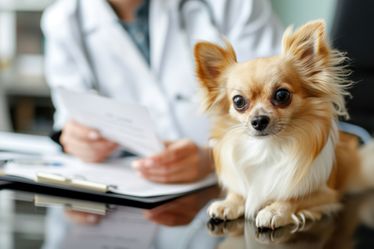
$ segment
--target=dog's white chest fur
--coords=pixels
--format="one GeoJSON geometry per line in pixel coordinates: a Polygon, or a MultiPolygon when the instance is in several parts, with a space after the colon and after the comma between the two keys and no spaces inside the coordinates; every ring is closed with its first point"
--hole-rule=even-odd
{"type": "Polygon", "coordinates": [[[258,210],[269,202],[277,200],[285,200],[294,197],[302,196],[317,190],[325,186],[331,172],[334,163],[335,157],[336,130],[332,129],[329,139],[320,153],[314,160],[307,173],[301,180],[295,184],[294,178],[295,172],[303,161],[302,154],[288,149],[292,147],[271,138],[267,139],[249,139],[245,136],[239,141],[226,141],[221,146],[221,165],[220,180],[224,187],[231,191],[241,195],[246,198],[245,215],[253,218],[258,210]]]}

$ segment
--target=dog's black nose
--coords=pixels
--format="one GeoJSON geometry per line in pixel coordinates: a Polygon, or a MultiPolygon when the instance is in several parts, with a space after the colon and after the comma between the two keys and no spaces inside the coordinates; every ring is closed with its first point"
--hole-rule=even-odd
{"type": "Polygon", "coordinates": [[[267,116],[262,115],[260,116],[256,116],[252,119],[251,124],[254,129],[258,131],[263,131],[268,125],[270,121],[270,118],[267,116]]]}

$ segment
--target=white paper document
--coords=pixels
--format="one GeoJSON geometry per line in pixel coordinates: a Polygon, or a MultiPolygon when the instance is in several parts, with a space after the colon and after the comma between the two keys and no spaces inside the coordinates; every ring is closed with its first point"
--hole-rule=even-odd
{"type": "Polygon", "coordinates": [[[48,137],[44,136],[31,135],[14,133],[8,132],[0,132],[0,151],[4,151],[15,152],[30,154],[56,154],[61,152],[61,148],[48,137]]]}
{"type": "Polygon", "coordinates": [[[114,187],[109,189],[114,193],[141,197],[151,197],[168,195],[181,194],[216,184],[216,178],[213,173],[200,181],[187,184],[160,184],[149,181],[137,175],[135,170],[131,166],[131,161],[136,158],[114,159],[106,163],[96,164],[92,164],[84,163],[78,159],[65,155],[56,155],[54,156],[45,156],[35,159],[31,157],[20,160],[15,159],[13,162],[9,162],[5,165],[3,170],[5,175],[18,176],[36,181],[37,175],[43,173],[53,174],[66,177],[72,179],[83,180],[94,183],[103,184],[114,187]]]}
{"type": "Polygon", "coordinates": [[[162,151],[163,145],[157,137],[153,123],[147,109],[143,106],[120,102],[90,93],[79,93],[60,88],[57,93],[60,98],[70,117],[80,123],[89,127],[97,129],[103,136],[116,142],[130,151],[142,156],[149,156],[162,151]]]}

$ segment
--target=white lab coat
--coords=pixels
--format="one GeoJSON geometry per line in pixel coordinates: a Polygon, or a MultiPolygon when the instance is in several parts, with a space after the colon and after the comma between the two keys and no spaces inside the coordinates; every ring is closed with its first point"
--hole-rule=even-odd
{"type": "MultiPolygon", "coordinates": [[[[193,46],[198,40],[221,41],[220,33],[228,38],[236,50],[239,61],[275,54],[279,52],[282,28],[276,18],[272,15],[270,3],[266,0],[208,0],[216,26],[210,22],[207,8],[200,0],[191,0],[184,6],[182,14],[178,10],[179,0],[150,0],[150,42],[151,62],[149,66],[119,22],[117,17],[106,0],[81,0],[82,28],[93,66],[98,78],[99,94],[121,101],[142,104],[148,108],[155,122],[156,130],[161,138],[169,140],[188,137],[201,145],[207,143],[209,132],[209,123],[207,117],[202,114],[199,107],[198,86],[194,73],[193,46]],[[179,24],[181,17],[187,23],[184,31],[179,24]]],[[[56,108],[55,121],[55,129],[61,129],[68,118],[59,100],[54,94],[54,89],[59,86],[78,91],[87,91],[92,88],[92,73],[79,41],[81,35],[77,29],[77,0],[61,0],[56,2],[45,11],[42,20],[42,26],[46,39],[46,77],[52,91],[53,100],[56,108]]]]}

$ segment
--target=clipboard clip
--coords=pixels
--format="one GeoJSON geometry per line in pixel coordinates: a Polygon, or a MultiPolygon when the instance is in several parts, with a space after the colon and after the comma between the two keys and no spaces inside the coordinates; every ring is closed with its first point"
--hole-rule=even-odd
{"type": "Polygon", "coordinates": [[[116,186],[112,185],[108,185],[100,183],[97,183],[81,179],[70,178],[56,174],[39,172],[36,176],[36,180],[38,183],[42,183],[62,186],[69,187],[71,187],[83,190],[87,190],[101,193],[105,193],[112,189],[116,189],[116,186]]]}

